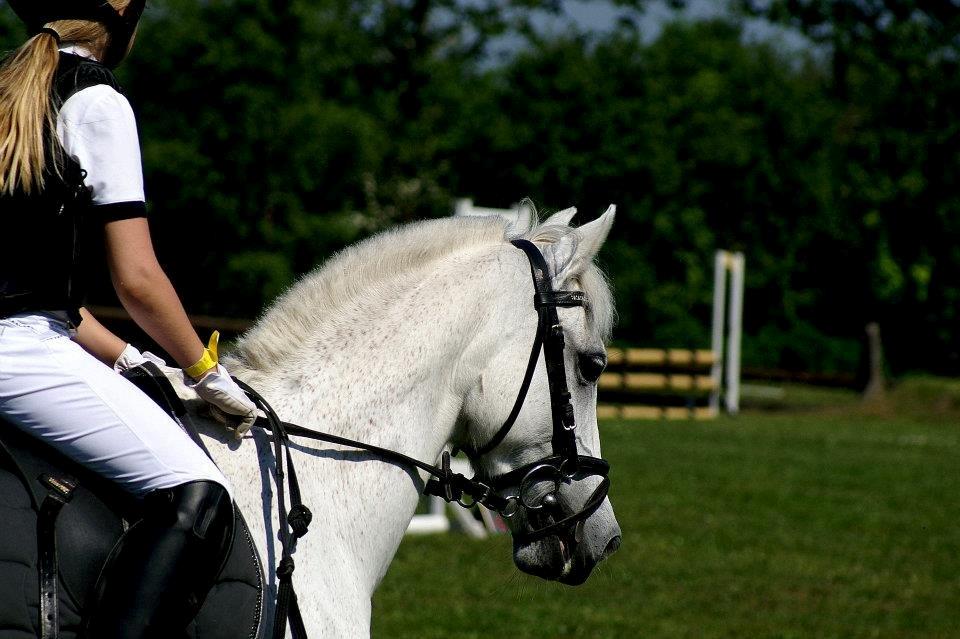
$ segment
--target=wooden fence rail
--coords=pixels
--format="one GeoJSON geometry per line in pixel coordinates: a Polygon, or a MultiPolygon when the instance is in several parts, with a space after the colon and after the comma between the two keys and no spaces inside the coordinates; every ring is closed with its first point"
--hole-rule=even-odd
{"type": "Polygon", "coordinates": [[[598,382],[599,393],[598,418],[650,419],[712,419],[719,412],[709,406],[710,393],[716,390],[717,381],[710,373],[716,359],[712,350],[611,348],[608,351],[608,369],[601,376],[598,382]]]}

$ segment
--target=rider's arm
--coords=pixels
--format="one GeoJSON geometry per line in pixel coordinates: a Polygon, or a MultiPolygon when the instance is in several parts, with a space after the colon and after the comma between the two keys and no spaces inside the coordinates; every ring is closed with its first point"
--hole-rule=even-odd
{"type": "MultiPolygon", "coordinates": [[[[66,152],[76,159],[87,171],[85,182],[92,195],[91,221],[98,220],[104,224],[108,259],[115,286],[122,302],[135,321],[182,366],[190,366],[199,360],[205,350],[189,323],[177,296],[155,258],[147,225],[140,150],[135,117],[127,99],[110,86],[98,85],[78,92],[63,105],[58,123],[58,132],[66,152]]],[[[87,313],[82,313],[83,321],[79,324],[76,339],[86,350],[110,366],[114,366],[126,345],[87,313]]]]}
{"type": "MultiPolygon", "coordinates": [[[[216,359],[214,352],[206,350],[189,322],[179,298],[155,256],[147,223],[140,150],[135,117],[127,100],[114,89],[100,85],[78,92],[65,103],[58,124],[58,131],[65,150],[87,170],[86,184],[92,195],[91,219],[103,221],[106,255],[114,287],[122,304],[137,324],[177,362],[190,377],[199,378],[192,386],[199,396],[225,413],[239,418],[238,435],[252,426],[256,408],[216,359]],[[71,117],[68,106],[71,99],[75,108],[71,117]]],[[[93,330],[79,339],[105,359],[115,351],[117,344],[104,346],[103,341],[111,341],[93,325],[93,330]]],[[[143,355],[130,347],[115,363],[118,370],[127,367],[143,355]]]]}
{"type": "Polygon", "coordinates": [[[147,220],[141,217],[108,222],[105,226],[105,241],[107,260],[114,287],[122,304],[136,323],[182,367],[190,367],[204,355],[204,347],[190,323],[179,298],[172,285],[156,259],[151,240],[147,220]]]}
{"type": "Polygon", "coordinates": [[[126,346],[126,343],[97,321],[86,308],[80,308],[80,314],[83,321],[78,325],[75,339],[85,350],[112,368],[126,346]]]}
{"type": "Polygon", "coordinates": [[[185,369],[197,364],[204,370],[199,381],[191,386],[201,398],[214,405],[222,412],[239,420],[236,430],[238,436],[251,427],[255,418],[255,407],[252,402],[231,378],[228,372],[211,357],[199,340],[189,321],[178,296],[154,255],[147,219],[140,217],[108,222],[105,227],[105,241],[107,261],[115,289],[122,304],[137,324],[185,369]]]}

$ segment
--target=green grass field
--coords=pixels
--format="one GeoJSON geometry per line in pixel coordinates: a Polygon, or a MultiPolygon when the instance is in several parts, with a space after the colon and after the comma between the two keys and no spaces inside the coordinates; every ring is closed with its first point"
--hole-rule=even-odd
{"type": "Polygon", "coordinates": [[[960,421],[951,404],[925,410],[940,395],[921,384],[909,403],[868,412],[834,395],[815,401],[804,390],[791,390],[796,404],[777,411],[750,412],[708,423],[602,422],[603,451],[612,464],[612,500],[624,533],[622,549],[580,588],[568,588],[519,574],[512,564],[508,537],[477,541],[455,534],[406,539],[374,600],[373,637],[475,638],[790,637],[960,637],[960,421]]]}

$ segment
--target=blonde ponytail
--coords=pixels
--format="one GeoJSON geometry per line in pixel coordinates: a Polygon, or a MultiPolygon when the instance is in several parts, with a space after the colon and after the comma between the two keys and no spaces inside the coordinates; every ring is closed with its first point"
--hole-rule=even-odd
{"type": "Polygon", "coordinates": [[[11,195],[19,189],[28,194],[43,187],[46,164],[46,141],[55,135],[55,112],[50,98],[52,86],[59,59],[57,38],[48,32],[41,32],[33,37],[19,49],[10,55],[0,68],[0,195],[11,195]]]}
{"type": "MultiPolygon", "coordinates": [[[[0,67],[0,196],[13,194],[20,191],[30,194],[43,188],[46,176],[52,173],[58,176],[60,168],[57,164],[48,168],[47,141],[55,148],[57,106],[51,98],[54,79],[59,63],[58,40],[51,32],[41,31],[7,57],[0,67]]],[[[109,33],[101,22],[71,19],[51,22],[44,26],[59,34],[61,40],[83,48],[101,59],[109,43],[109,33]]],[[[129,4],[129,0],[108,0],[118,10],[129,4]]],[[[55,153],[52,159],[59,160],[55,153]]]]}

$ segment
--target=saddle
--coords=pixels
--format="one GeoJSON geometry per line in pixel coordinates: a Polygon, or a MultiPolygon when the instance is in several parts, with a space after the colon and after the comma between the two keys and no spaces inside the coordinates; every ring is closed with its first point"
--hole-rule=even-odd
{"type": "MultiPolygon", "coordinates": [[[[100,570],[114,545],[142,515],[142,504],[110,482],[99,477],[0,418],[0,608],[0,639],[74,639],[79,637],[100,570]]],[[[242,514],[236,509],[235,531],[231,554],[195,620],[190,624],[184,637],[199,639],[257,638],[263,609],[263,573],[260,559],[242,514]]],[[[172,416],[203,449],[203,445],[183,405],[160,370],[153,365],[136,368],[128,377],[172,416]]]]}

